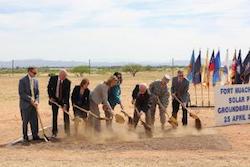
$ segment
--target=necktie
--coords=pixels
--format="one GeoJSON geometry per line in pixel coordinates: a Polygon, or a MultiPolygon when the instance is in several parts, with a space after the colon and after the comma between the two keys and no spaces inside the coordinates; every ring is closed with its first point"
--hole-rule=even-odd
{"type": "Polygon", "coordinates": [[[30,82],[31,95],[32,99],[35,99],[34,86],[34,81],[31,77],[30,82]]]}
{"type": "Polygon", "coordinates": [[[59,100],[63,99],[62,98],[62,81],[60,81],[59,86],[59,100]]]}

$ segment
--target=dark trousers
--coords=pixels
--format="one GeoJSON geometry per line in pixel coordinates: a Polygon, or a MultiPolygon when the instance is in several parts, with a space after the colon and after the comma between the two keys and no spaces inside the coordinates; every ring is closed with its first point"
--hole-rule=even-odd
{"type": "MultiPolygon", "coordinates": [[[[151,114],[149,109],[147,112],[144,112],[145,116],[145,123],[150,126],[151,126],[151,114]]],[[[140,118],[136,110],[134,110],[134,115],[133,119],[134,123],[134,128],[136,128],[138,123],[140,119],[140,118]]]]}
{"type": "MultiPolygon", "coordinates": [[[[172,109],[173,113],[172,111],[172,116],[177,119],[177,114],[179,110],[180,106],[180,103],[176,100],[174,99],[172,102],[172,109]]],[[[183,125],[187,125],[188,121],[187,117],[188,115],[187,114],[187,110],[186,109],[182,107],[183,114],[182,119],[182,121],[183,125]]]]}
{"type": "Polygon", "coordinates": [[[32,135],[34,139],[35,138],[38,136],[38,122],[37,113],[34,107],[32,106],[30,106],[30,107],[24,110],[21,109],[22,124],[23,132],[23,137],[24,139],[28,139],[28,123],[30,123],[32,135]]]}
{"type": "MultiPolygon", "coordinates": [[[[58,124],[57,122],[58,118],[58,113],[59,107],[53,104],[52,105],[52,114],[53,112],[52,121],[52,132],[53,134],[57,134],[58,132],[58,126],[57,128],[58,124]]],[[[63,113],[64,121],[64,130],[67,135],[71,134],[70,133],[70,122],[69,115],[65,113],[63,113]]]]}

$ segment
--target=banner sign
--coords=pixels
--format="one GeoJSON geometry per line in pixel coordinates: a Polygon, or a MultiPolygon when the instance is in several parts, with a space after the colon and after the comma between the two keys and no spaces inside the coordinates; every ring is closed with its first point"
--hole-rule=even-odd
{"type": "Polygon", "coordinates": [[[250,84],[236,84],[238,85],[217,86],[216,85],[214,94],[215,108],[215,117],[216,125],[219,126],[229,125],[233,124],[237,124],[250,123],[250,84]]]}

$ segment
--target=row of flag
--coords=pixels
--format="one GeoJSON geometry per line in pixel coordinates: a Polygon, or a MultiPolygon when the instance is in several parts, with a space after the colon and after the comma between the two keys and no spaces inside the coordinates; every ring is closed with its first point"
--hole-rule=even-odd
{"type": "Polygon", "coordinates": [[[247,55],[243,61],[242,60],[241,50],[238,51],[238,57],[237,55],[237,51],[235,50],[232,62],[229,66],[229,54],[227,49],[225,60],[221,65],[220,51],[219,49],[215,55],[215,53],[214,49],[211,56],[209,60],[209,53],[207,49],[205,60],[205,61],[202,67],[201,62],[201,50],[200,50],[197,58],[195,58],[195,51],[193,50],[189,65],[188,66],[188,72],[187,79],[195,85],[197,84],[201,84],[207,87],[209,87],[210,80],[212,80],[212,83],[214,87],[220,81],[222,85],[231,84],[238,84],[247,83],[249,82],[250,70],[250,49],[247,55]],[[209,77],[212,75],[212,78],[209,77]]]}

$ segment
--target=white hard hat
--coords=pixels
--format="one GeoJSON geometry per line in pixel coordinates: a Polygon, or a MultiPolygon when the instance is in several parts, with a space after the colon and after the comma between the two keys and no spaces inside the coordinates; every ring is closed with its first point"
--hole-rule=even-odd
{"type": "Polygon", "coordinates": [[[163,78],[167,80],[171,80],[171,77],[167,74],[165,74],[163,78]]]}

